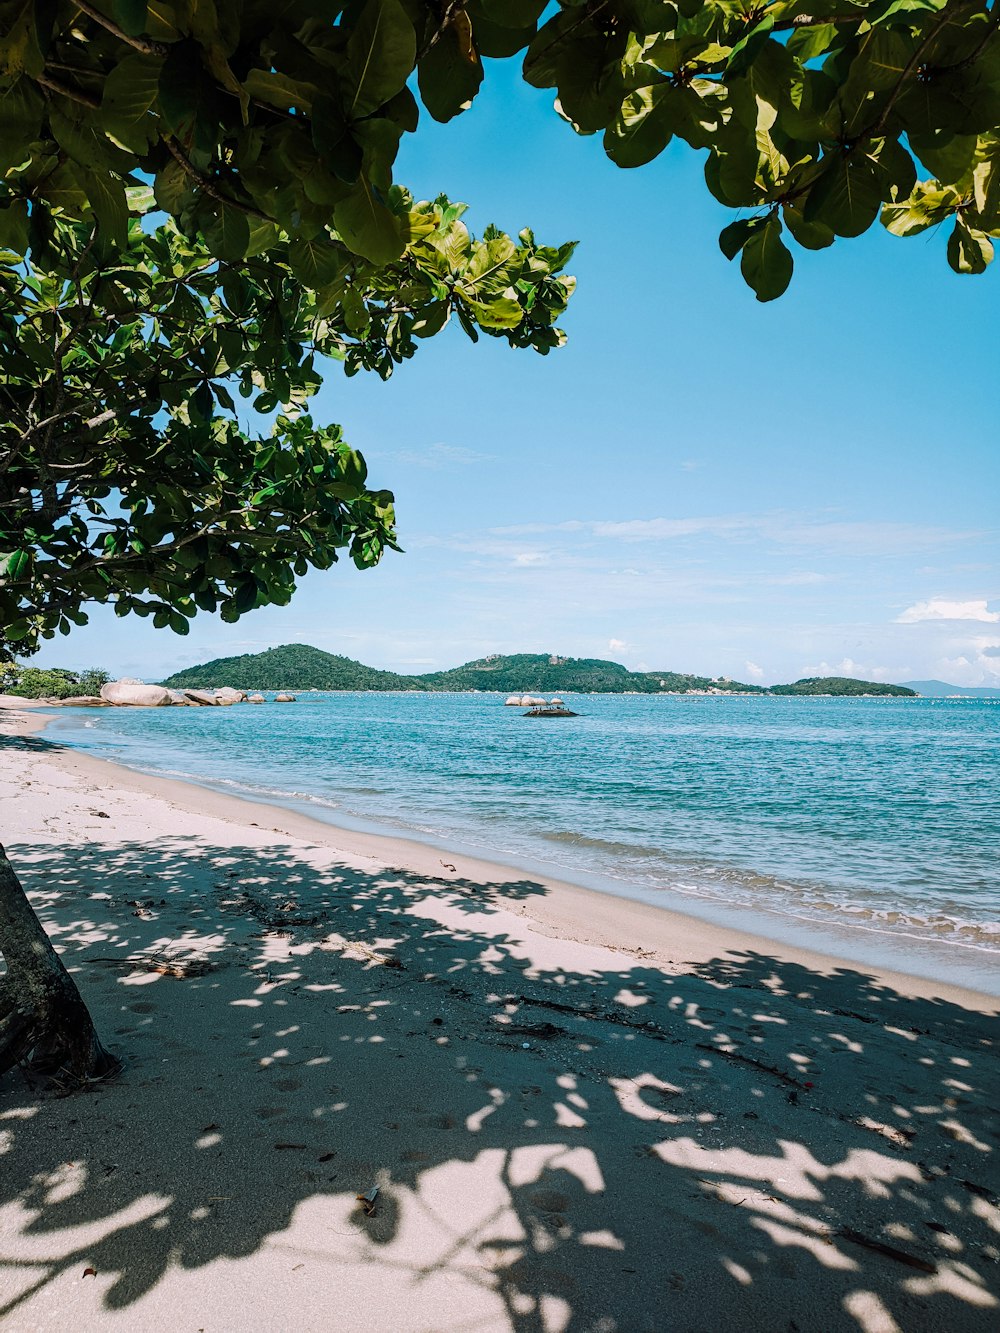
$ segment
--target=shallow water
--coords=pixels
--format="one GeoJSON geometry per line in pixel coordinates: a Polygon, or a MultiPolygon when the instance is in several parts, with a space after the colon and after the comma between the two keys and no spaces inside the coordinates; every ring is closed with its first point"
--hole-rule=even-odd
{"type": "Polygon", "coordinates": [[[133,767],[200,780],[243,795],[307,807],[315,817],[429,840],[722,921],[829,949],[833,938],[846,956],[1000,990],[1000,877],[996,857],[1000,818],[1000,702],[985,701],[607,696],[567,697],[576,719],[532,720],[494,694],[303,694],[295,705],[219,709],[63,710],[54,719],[55,738],[133,767]]]}

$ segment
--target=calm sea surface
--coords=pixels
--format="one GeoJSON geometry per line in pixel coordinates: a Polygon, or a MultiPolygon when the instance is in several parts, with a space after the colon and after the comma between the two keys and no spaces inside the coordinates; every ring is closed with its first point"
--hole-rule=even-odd
{"type": "Polygon", "coordinates": [[[374,694],[300,694],[297,704],[231,708],[63,710],[48,733],[60,741],[145,771],[182,776],[246,796],[295,806],[332,823],[405,835],[640,899],[866,961],[1000,991],[1000,702],[624,696],[566,696],[579,718],[532,721],[494,695],[374,694]]]}

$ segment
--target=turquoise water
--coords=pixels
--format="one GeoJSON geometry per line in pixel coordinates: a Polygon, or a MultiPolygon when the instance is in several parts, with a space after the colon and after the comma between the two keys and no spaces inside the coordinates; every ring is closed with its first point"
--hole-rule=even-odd
{"type": "Polygon", "coordinates": [[[137,768],[191,778],[243,795],[305,807],[316,818],[415,837],[722,921],[736,921],[772,938],[791,938],[884,964],[1000,989],[1000,702],[611,696],[566,698],[581,716],[570,720],[529,720],[494,695],[356,694],[302,695],[294,705],[220,709],[66,710],[55,716],[53,738],[137,768]]]}

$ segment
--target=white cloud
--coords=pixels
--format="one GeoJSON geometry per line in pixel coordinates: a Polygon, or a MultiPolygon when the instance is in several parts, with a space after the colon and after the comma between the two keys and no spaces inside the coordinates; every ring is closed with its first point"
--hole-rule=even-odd
{"type": "Polygon", "coordinates": [[[764,669],[753,661],[747,660],[744,665],[749,675],[755,679],[761,679],[765,674],[764,669]]]}
{"type": "Polygon", "coordinates": [[[629,646],[626,641],[615,638],[611,638],[608,642],[608,650],[615,652],[623,652],[628,650],[629,646]]]}
{"type": "Polygon", "coordinates": [[[974,621],[992,623],[1000,623],[1000,612],[992,612],[988,610],[986,599],[963,601],[951,601],[939,598],[932,598],[925,601],[918,602],[904,610],[896,619],[896,623],[905,624],[912,624],[936,620],[961,621],[974,621]]]}
{"type": "Polygon", "coordinates": [[[440,470],[453,466],[464,466],[492,460],[493,455],[481,453],[465,447],[439,443],[435,443],[421,450],[398,451],[388,455],[393,462],[433,470],[440,470]]]}
{"type": "Polygon", "coordinates": [[[969,540],[980,533],[891,521],[846,521],[822,514],[770,511],[766,512],[608,520],[571,520],[550,524],[531,524],[493,529],[494,534],[584,533],[599,539],[610,539],[620,542],[672,542],[705,538],[737,543],[764,542],[779,552],[808,550],[818,554],[858,557],[908,554],[969,540]]]}
{"type": "Polygon", "coordinates": [[[536,567],[548,563],[549,558],[547,554],[543,552],[522,552],[515,555],[514,560],[515,565],[521,567],[536,567]]]}

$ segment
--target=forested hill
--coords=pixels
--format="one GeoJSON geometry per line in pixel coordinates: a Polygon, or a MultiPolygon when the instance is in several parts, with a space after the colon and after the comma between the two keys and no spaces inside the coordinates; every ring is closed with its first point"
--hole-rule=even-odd
{"type": "Polygon", "coordinates": [[[354,660],[305,645],[293,644],[269,649],[260,653],[218,659],[177,672],[162,683],[171,688],[216,688],[226,686],[244,690],[329,690],[358,691],[368,690],[387,691],[421,689],[411,678],[368,667],[354,660]]]}
{"type": "Polygon", "coordinates": [[[872,695],[913,696],[913,691],[902,687],[842,678],[809,679],[769,689],[733,681],[672,672],[632,672],[617,662],[542,654],[494,655],[445,671],[409,676],[371,668],[359,662],[305,645],[287,645],[255,654],[219,659],[176,673],[162,683],[173,688],[216,688],[228,685],[243,690],[404,691],[457,692],[471,690],[508,692],[595,693],[712,693],[872,695]]]}
{"type": "Polygon", "coordinates": [[[823,677],[819,678],[804,678],[792,684],[771,686],[768,692],[774,695],[811,696],[868,696],[917,697],[917,691],[904,686],[871,682],[852,678],[834,677],[823,677]]]}
{"type": "Polygon", "coordinates": [[[507,656],[493,655],[449,670],[417,677],[419,688],[434,690],[528,691],[580,693],[650,693],[718,690],[724,692],[758,692],[760,688],[731,681],[717,681],[694,675],[669,672],[634,673],[619,663],[598,659],[574,658],[543,654],[519,654],[507,656]]]}

